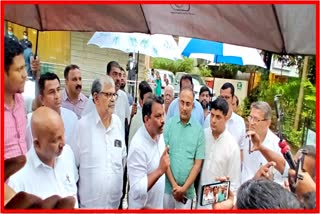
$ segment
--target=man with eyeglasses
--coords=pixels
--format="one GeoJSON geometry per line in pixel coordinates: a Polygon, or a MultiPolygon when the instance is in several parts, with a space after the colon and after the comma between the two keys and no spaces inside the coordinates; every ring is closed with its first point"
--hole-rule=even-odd
{"type": "MultiPolygon", "coordinates": [[[[48,72],[41,75],[39,81],[39,99],[42,105],[50,108],[56,111],[61,117],[64,125],[65,131],[65,141],[68,145],[71,140],[72,135],[77,122],[78,118],[74,112],[68,109],[62,107],[62,100],[60,80],[58,76],[53,73],[48,72]]],[[[28,151],[33,144],[33,140],[32,131],[31,121],[32,113],[27,114],[28,121],[27,123],[26,140],[28,151]]]]}
{"type": "MultiPolygon", "coordinates": [[[[130,108],[127,95],[124,91],[120,90],[121,80],[122,76],[121,67],[118,62],[114,61],[110,61],[107,65],[106,71],[106,75],[110,76],[114,81],[115,85],[115,93],[116,91],[118,97],[117,98],[115,102],[115,110],[114,112],[120,119],[125,135],[127,135],[128,131],[128,126],[130,118],[130,108]]],[[[91,112],[94,107],[94,103],[92,102],[87,102],[87,103],[84,110],[83,109],[82,117],[90,112],[91,112]]],[[[89,100],[93,101],[92,96],[91,97],[90,95],[89,100]]]]}
{"type": "Polygon", "coordinates": [[[103,76],[93,81],[91,92],[93,99],[95,105],[91,112],[84,116],[78,121],[71,144],[75,156],[76,164],[79,169],[79,181],[78,185],[79,191],[79,202],[80,208],[93,208],[118,209],[122,194],[124,170],[126,162],[126,156],[127,154],[123,128],[121,121],[117,115],[113,114],[115,110],[117,95],[115,88],[115,84],[113,80],[110,76],[103,76]]]}
{"type": "Polygon", "coordinates": [[[271,124],[272,110],[268,103],[262,101],[258,101],[251,104],[251,109],[250,114],[248,117],[249,124],[249,128],[247,140],[243,148],[243,162],[241,176],[241,184],[252,178],[261,166],[266,164],[268,162],[272,161],[276,163],[275,169],[277,169],[274,175],[274,181],[282,185],[284,184],[284,177],[281,175],[285,172],[285,168],[288,167],[279,147],[278,144],[280,140],[269,128],[271,124]],[[260,139],[251,142],[251,136],[254,135],[260,139]]]}
{"type": "MultiPolygon", "coordinates": [[[[245,141],[246,129],[244,119],[233,111],[233,101],[235,94],[234,95],[235,90],[233,84],[227,82],[222,85],[222,86],[220,90],[220,97],[226,100],[228,104],[229,108],[227,116],[227,122],[226,126],[228,130],[235,139],[239,146],[240,150],[241,160],[243,160],[243,147],[246,140],[245,141]]],[[[205,128],[209,127],[210,125],[211,115],[209,114],[205,120],[204,127],[205,128]]]]}

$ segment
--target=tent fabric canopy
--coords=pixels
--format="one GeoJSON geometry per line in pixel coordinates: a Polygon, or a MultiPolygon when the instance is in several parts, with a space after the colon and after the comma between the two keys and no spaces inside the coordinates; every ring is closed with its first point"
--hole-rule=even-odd
{"type": "Polygon", "coordinates": [[[151,34],[165,34],[197,38],[256,48],[282,54],[292,54],[315,55],[316,51],[316,4],[310,4],[207,4],[124,4],[51,4],[14,4],[4,3],[4,10],[5,20],[28,27],[44,31],[62,30],[67,31],[82,31],[93,32],[97,31],[114,32],[137,32],[151,34]]]}

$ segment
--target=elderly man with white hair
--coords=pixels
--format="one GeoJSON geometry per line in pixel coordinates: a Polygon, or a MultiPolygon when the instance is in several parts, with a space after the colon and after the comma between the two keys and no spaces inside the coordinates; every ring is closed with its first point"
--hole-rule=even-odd
{"type": "Polygon", "coordinates": [[[76,126],[73,139],[71,145],[75,155],[76,164],[79,168],[79,201],[80,207],[87,208],[101,208],[118,209],[122,194],[123,178],[126,156],[126,147],[124,139],[124,135],[123,126],[118,116],[114,114],[115,104],[117,97],[114,80],[109,76],[103,76],[93,81],[91,92],[95,108],[89,113],[81,118],[76,126]]]}
{"type": "Polygon", "coordinates": [[[166,115],[168,110],[171,103],[174,99],[174,87],[171,85],[169,85],[165,87],[164,94],[164,105],[165,115],[166,115]]]}

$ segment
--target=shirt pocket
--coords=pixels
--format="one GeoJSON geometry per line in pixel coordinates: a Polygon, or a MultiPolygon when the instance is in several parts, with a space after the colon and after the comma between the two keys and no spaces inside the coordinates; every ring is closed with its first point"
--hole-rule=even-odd
{"type": "Polygon", "coordinates": [[[112,169],[116,172],[118,172],[122,170],[123,169],[122,156],[122,152],[123,148],[119,147],[113,147],[111,150],[111,155],[112,169]]]}

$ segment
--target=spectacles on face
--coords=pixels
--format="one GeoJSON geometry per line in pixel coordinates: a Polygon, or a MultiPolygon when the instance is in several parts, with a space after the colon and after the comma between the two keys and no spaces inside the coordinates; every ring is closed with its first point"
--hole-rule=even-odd
{"type": "Polygon", "coordinates": [[[118,97],[118,94],[114,93],[102,92],[99,93],[102,94],[108,99],[112,98],[111,97],[115,99],[116,101],[118,97]]]}
{"type": "Polygon", "coordinates": [[[247,118],[249,122],[258,123],[262,121],[266,121],[268,119],[258,119],[249,115],[247,118]]]}

